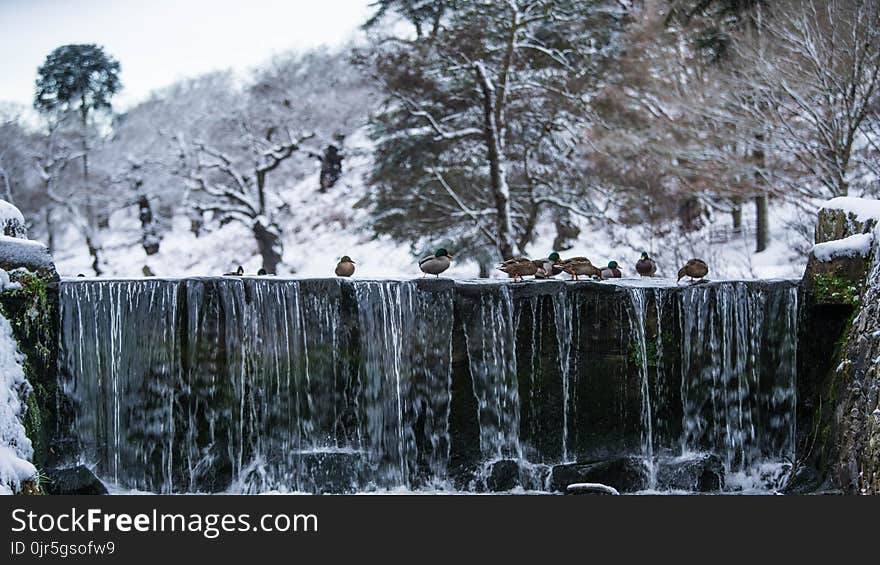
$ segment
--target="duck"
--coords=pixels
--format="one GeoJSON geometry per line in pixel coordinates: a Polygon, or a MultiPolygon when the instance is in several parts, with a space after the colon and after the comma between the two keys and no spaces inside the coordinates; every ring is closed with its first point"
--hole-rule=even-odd
{"type": "Polygon", "coordinates": [[[355,271],[355,263],[349,256],[345,255],[340,260],[337,265],[335,269],[335,275],[342,277],[349,277],[353,275],[355,271]]]}
{"type": "Polygon", "coordinates": [[[243,266],[239,265],[235,272],[232,272],[224,273],[223,276],[240,276],[238,277],[244,276],[244,271],[243,266]]]}
{"type": "Polygon", "coordinates": [[[558,264],[560,257],[556,251],[549,254],[548,259],[541,259],[533,261],[537,267],[535,278],[540,278],[545,279],[552,278],[562,272],[562,268],[558,264]]]}
{"type": "Polygon", "coordinates": [[[526,276],[535,275],[541,267],[539,266],[540,262],[523,257],[518,257],[507,260],[497,267],[501,271],[513,277],[514,281],[521,280],[526,276]]]}
{"type": "Polygon", "coordinates": [[[597,278],[601,278],[601,271],[591,263],[589,259],[585,257],[574,257],[563,261],[559,261],[554,265],[572,276],[570,280],[578,280],[580,275],[584,275],[597,278]]]}
{"type": "Polygon", "coordinates": [[[692,284],[695,278],[700,280],[695,282],[703,282],[704,277],[708,274],[709,268],[706,262],[700,259],[692,258],[678,271],[678,281],[679,281],[686,276],[690,277],[692,284]]]}
{"type": "Polygon", "coordinates": [[[437,276],[448,269],[450,266],[452,257],[445,248],[440,248],[435,251],[435,253],[422,258],[419,262],[419,267],[425,275],[431,274],[437,276]]]}
{"type": "Polygon", "coordinates": [[[268,274],[265,268],[260,268],[257,273],[258,276],[267,276],[268,274]]]}
{"type": "Polygon", "coordinates": [[[622,274],[618,263],[612,260],[608,263],[607,267],[601,270],[601,279],[621,278],[622,274]]]}
{"type": "Polygon", "coordinates": [[[657,268],[655,261],[649,257],[648,252],[642,252],[641,257],[636,264],[636,271],[643,277],[651,277],[655,275],[657,268]]]}

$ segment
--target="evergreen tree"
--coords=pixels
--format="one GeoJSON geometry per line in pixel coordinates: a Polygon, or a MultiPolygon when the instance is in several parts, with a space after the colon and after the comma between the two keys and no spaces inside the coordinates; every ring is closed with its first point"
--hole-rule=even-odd
{"type": "MultiPolygon", "coordinates": [[[[370,202],[377,214],[375,229],[423,248],[438,240],[453,240],[459,252],[463,246],[493,246],[497,257],[514,257],[529,243],[544,211],[593,215],[587,183],[571,158],[580,142],[580,129],[589,116],[588,99],[599,86],[618,47],[616,40],[624,15],[618,4],[576,0],[495,2],[461,0],[445,10],[430,41],[412,41],[404,37],[377,37],[362,60],[387,94],[388,102],[373,121],[373,136],[377,143],[372,182],[376,188],[370,202]]],[[[387,10],[401,10],[400,3],[388,3],[387,10]]]]}

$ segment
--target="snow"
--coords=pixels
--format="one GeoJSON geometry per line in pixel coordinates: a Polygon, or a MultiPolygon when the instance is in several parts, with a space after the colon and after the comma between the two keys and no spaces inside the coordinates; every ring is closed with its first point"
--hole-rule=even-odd
{"type": "Polygon", "coordinates": [[[587,492],[588,493],[614,495],[618,495],[620,494],[618,490],[610,486],[599,483],[574,483],[567,486],[566,491],[574,494],[587,492]]]}
{"type": "Polygon", "coordinates": [[[23,397],[30,393],[30,386],[25,377],[22,364],[23,356],[19,351],[8,320],[0,313],[0,494],[10,494],[19,489],[21,482],[36,476],[37,470],[28,460],[34,455],[31,441],[26,435],[21,419],[26,409],[22,401],[23,397]]]}
{"type": "Polygon", "coordinates": [[[840,210],[854,215],[859,222],[864,222],[870,220],[875,220],[880,221],[880,200],[851,197],[836,197],[822,204],[822,209],[833,210],[840,210]]]}
{"type": "Polygon", "coordinates": [[[18,221],[22,226],[25,225],[25,220],[23,215],[17,207],[4,200],[0,199],[0,224],[5,224],[11,221],[18,221]]]}
{"type": "Polygon", "coordinates": [[[0,235],[0,262],[18,266],[25,266],[31,269],[46,270],[54,270],[54,265],[52,257],[47,247],[41,243],[34,241],[2,235],[0,235]]]}
{"type": "Polygon", "coordinates": [[[813,247],[812,252],[816,259],[822,262],[827,262],[840,257],[865,257],[869,255],[874,241],[874,235],[870,233],[865,234],[856,234],[840,240],[835,240],[823,243],[817,244],[813,247]]]}
{"type": "MultiPolygon", "coordinates": [[[[421,278],[417,260],[432,249],[415,248],[408,243],[375,236],[369,230],[370,212],[360,204],[371,190],[364,179],[371,168],[372,145],[362,130],[348,137],[343,173],[337,184],[325,193],[318,192],[318,168],[308,175],[278,181],[278,193],[271,198],[286,205],[288,213],[270,218],[282,229],[283,263],[279,268],[279,276],[330,277],[341,255],[349,255],[357,263],[354,278],[421,278]]],[[[613,258],[623,266],[625,276],[638,279],[634,266],[642,251],[648,251],[658,263],[660,277],[641,281],[641,285],[665,285],[688,259],[696,256],[709,262],[709,280],[766,278],[779,279],[801,278],[812,242],[788,226],[806,217],[803,207],[779,204],[771,206],[770,245],[764,252],[754,253],[753,233],[721,243],[712,242],[708,231],[724,225],[725,215],[717,214],[704,230],[682,236],[675,227],[662,239],[636,227],[577,219],[581,234],[570,250],[560,250],[563,257],[586,256],[602,267],[613,258]]],[[[246,274],[255,274],[262,264],[253,234],[246,226],[236,222],[213,228],[197,237],[190,231],[190,218],[183,212],[173,218],[163,233],[159,253],[148,257],[142,246],[142,230],[136,205],[116,212],[110,218],[111,229],[102,233],[102,255],[103,277],[142,277],[145,264],[158,277],[209,276],[223,274],[243,264],[246,274]]],[[[55,235],[57,246],[53,251],[58,269],[63,276],[92,275],[91,259],[81,236],[72,227],[55,235]]],[[[534,240],[522,252],[532,257],[546,257],[553,249],[555,226],[550,220],[539,223],[534,240]]],[[[456,257],[443,277],[461,280],[477,278],[480,272],[477,263],[456,257]]],[[[507,278],[503,272],[492,270],[493,279],[507,278]]],[[[556,280],[568,278],[561,274],[556,280]]]]}

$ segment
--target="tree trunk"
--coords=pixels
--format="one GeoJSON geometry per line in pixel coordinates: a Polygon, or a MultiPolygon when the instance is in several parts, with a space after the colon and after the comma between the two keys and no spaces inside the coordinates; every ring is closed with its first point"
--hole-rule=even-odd
{"type": "Polygon", "coordinates": [[[736,198],[733,203],[733,206],[731,212],[732,221],[734,230],[742,230],[742,204],[739,198],[736,198]]]}
{"type": "Polygon", "coordinates": [[[766,194],[760,194],[755,197],[756,215],[756,252],[762,252],[768,247],[769,239],[768,198],[766,194]]]}
{"type": "Polygon", "coordinates": [[[277,267],[281,262],[281,243],[278,234],[262,224],[261,222],[254,222],[253,232],[258,244],[259,251],[262,257],[262,268],[269,274],[275,274],[277,267]]]}
{"type": "Polygon", "coordinates": [[[144,194],[138,197],[139,216],[142,226],[142,230],[141,243],[147,255],[153,255],[159,252],[160,245],[160,240],[156,231],[155,225],[153,222],[153,214],[149,200],[144,194]]]}
{"type": "Polygon", "coordinates": [[[765,154],[762,145],[764,138],[764,134],[757,134],[755,138],[757,145],[752,154],[755,165],[754,179],[757,190],[755,198],[756,214],[756,252],[761,252],[765,250],[769,243],[769,225],[768,196],[766,191],[764,178],[761,172],[765,164],[765,154]]]}
{"type": "Polygon", "coordinates": [[[504,260],[513,258],[517,251],[512,232],[510,194],[507,182],[503,151],[497,123],[495,119],[495,93],[494,88],[482,65],[478,63],[474,65],[478,74],[483,96],[484,124],[484,137],[487,148],[490,172],[490,182],[497,214],[496,237],[496,244],[499,252],[504,260]]]}
{"type": "Polygon", "coordinates": [[[51,254],[55,249],[54,234],[54,225],[52,219],[52,207],[47,205],[44,212],[46,229],[47,239],[47,246],[51,254]]]}
{"type": "Polygon", "coordinates": [[[92,268],[96,276],[101,276],[102,272],[100,265],[100,259],[99,255],[100,251],[98,247],[94,243],[94,239],[90,236],[86,236],[86,242],[88,249],[89,253],[93,259],[92,264],[92,268]]]}

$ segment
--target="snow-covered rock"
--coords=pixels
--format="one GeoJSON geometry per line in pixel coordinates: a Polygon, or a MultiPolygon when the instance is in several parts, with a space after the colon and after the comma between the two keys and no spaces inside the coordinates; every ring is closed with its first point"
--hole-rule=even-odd
{"type": "Polygon", "coordinates": [[[33,449],[31,441],[26,435],[22,421],[26,408],[23,400],[30,394],[31,388],[25,377],[23,367],[23,357],[13,336],[11,326],[7,319],[0,313],[0,494],[10,494],[20,488],[22,482],[32,479],[36,474],[35,466],[29,461],[33,456],[33,449]]]}
{"type": "Polygon", "coordinates": [[[855,234],[840,240],[834,240],[817,244],[813,247],[812,252],[813,256],[818,260],[822,262],[827,262],[839,257],[867,257],[871,250],[874,240],[873,232],[865,234],[855,234]]]}
{"type": "Polygon", "coordinates": [[[838,197],[823,203],[819,211],[819,220],[816,228],[815,237],[816,243],[824,243],[829,241],[840,240],[852,235],[871,233],[880,223],[880,200],[849,197],[838,197]]]}
{"type": "Polygon", "coordinates": [[[27,239],[27,232],[25,220],[23,215],[17,207],[4,200],[0,199],[0,227],[0,231],[3,235],[18,238],[27,239]]]}
{"type": "Polygon", "coordinates": [[[863,222],[870,220],[880,220],[880,200],[851,197],[837,197],[826,202],[822,205],[822,209],[827,210],[840,210],[853,215],[858,221],[863,222]]]}
{"type": "Polygon", "coordinates": [[[50,278],[55,278],[55,268],[52,256],[46,246],[39,242],[7,236],[0,236],[0,268],[8,271],[22,267],[50,278]]]}

